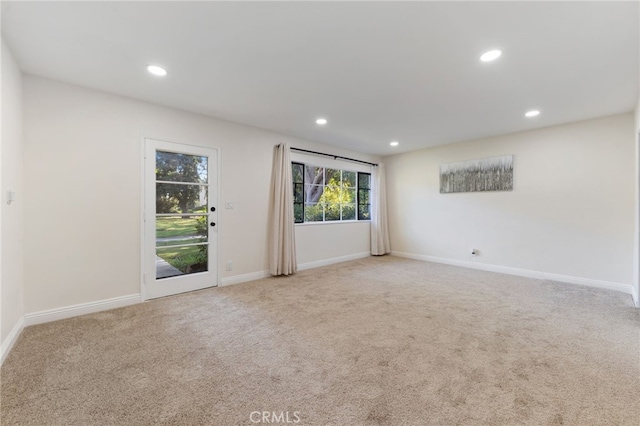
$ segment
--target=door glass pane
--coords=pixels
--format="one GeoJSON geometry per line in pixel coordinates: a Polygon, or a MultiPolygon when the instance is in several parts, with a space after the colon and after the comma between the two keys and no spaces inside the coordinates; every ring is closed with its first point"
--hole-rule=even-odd
{"type": "Polygon", "coordinates": [[[156,151],[156,181],[168,181],[198,183],[207,183],[208,158],[204,156],[200,156],[178,153],[156,151]]]}
{"type": "Polygon", "coordinates": [[[208,258],[207,253],[208,249],[208,245],[198,245],[182,247],[164,247],[156,249],[156,279],[158,279],[201,272],[206,272],[208,269],[208,258]]]}
{"type": "Polygon", "coordinates": [[[207,242],[208,232],[207,216],[176,216],[164,217],[156,217],[156,246],[164,246],[189,244],[207,242]]]}
{"type": "Polygon", "coordinates": [[[208,235],[209,231],[208,214],[208,158],[203,156],[161,151],[157,150],[155,158],[156,192],[156,279],[208,271],[208,235]]]}
{"type": "Polygon", "coordinates": [[[208,202],[207,196],[208,192],[206,186],[176,183],[156,183],[156,214],[184,213],[206,213],[208,202]]]}

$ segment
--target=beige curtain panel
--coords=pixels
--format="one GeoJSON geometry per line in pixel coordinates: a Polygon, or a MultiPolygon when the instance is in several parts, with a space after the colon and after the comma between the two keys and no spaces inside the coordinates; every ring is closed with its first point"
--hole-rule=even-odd
{"type": "Polygon", "coordinates": [[[274,149],[271,188],[271,214],[269,222],[269,270],[271,275],[277,276],[294,274],[297,270],[294,225],[292,170],[290,158],[290,150],[288,144],[279,144],[274,149]]]}
{"type": "Polygon", "coordinates": [[[384,255],[390,253],[391,251],[388,227],[386,195],[385,167],[381,162],[377,167],[372,167],[371,186],[371,255],[384,255]]]}

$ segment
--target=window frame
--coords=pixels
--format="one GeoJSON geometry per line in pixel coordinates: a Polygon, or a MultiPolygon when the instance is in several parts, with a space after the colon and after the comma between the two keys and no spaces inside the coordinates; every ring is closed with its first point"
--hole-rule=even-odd
{"type": "MultiPolygon", "coordinates": [[[[332,167],[320,165],[316,165],[310,162],[291,161],[292,171],[293,204],[294,210],[294,221],[295,225],[333,224],[344,223],[370,222],[371,210],[370,196],[371,186],[371,173],[363,172],[356,170],[351,170],[341,167],[332,167]],[[355,219],[342,219],[342,210],[340,220],[326,220],[324,212],[322,221],[305,221],[305,214],[306,202],[305,197],[306,193],[305,189],[306,183],[306,166],[323,168],[325,174],[327,169],[339,170],[341,173],[341,178],[344,172],[355,173],[356,182],[353,188],[355,191],[355,219]],[[302,166],[301,181],[296,182],[293,170],[295,166],[302,166]],[[369,192],[369,203],[362,203],[360,199],[360,190],[365,190],[369,192]],[[360,186],[360,175],[368,175],[369,187],[365,188],[360,186]],[[360,210],[361,206],[368,206],[369,214],[369,218],[362,218],[360,210]],[[296,206],[301,206],[301,216],[302,220],[298,221],[295,214],[296,206]],[[302,187],[302,200],[296,200],[296,188],[302,187]]],[[[324,181],[323,187],[329,186],[324,181]]]]}

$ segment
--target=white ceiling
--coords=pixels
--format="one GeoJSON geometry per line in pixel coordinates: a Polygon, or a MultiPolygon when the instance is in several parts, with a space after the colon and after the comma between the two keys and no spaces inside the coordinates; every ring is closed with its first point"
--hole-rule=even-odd
{"type": "Polygon", "coordinates": [[[631,111],[637,102],[639,90],[639,2],[141,2],[2,2],[2,34],[24,72],[38,75],[368,153],[381,155],[631,111]],[[480,63],[479,54],[494,47],[503,50],[503,56],[493,63],[480,63]],[[165,66],[169,73],[165,78],[151,77],[144,68],[151,63],[165,66]],[[543,111],[536,119],[524,119],[525,111],[535,108],[543,111]],[[324,128],[314,123],[321,115],[330,121],[324,128]],[[400,147],[390,148],[389,141],[400,140],[400,147]]]}

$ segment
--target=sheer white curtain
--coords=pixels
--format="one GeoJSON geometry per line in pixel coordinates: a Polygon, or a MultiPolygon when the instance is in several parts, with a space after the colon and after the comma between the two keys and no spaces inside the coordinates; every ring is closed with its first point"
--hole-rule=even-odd
{"type": "Polygon", "coordinates": [[[294,227],[293,195],[292,182],[292,168],[290,158],[290,150],[288,144],[281,144],[274,147],[274,152],[271,187],[271,197],[269,229],[269,270],[272,275],[289,275],[295,273],[297,268],[294,227]]]}
{"type": "Polygon", "coordinates": [[[377,167],[375,166],[372,167],[371,185],[371,255],[383,255],[391,252],[388,226],[386,196],[385,169],[381,162],[377,167]]]}

